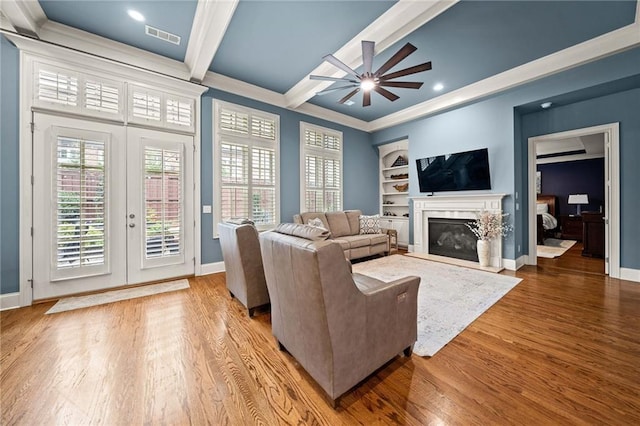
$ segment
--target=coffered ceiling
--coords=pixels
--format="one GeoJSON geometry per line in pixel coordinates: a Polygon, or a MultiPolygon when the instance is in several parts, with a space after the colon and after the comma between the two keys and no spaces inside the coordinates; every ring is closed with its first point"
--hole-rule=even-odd
{"type": "Polygon", "coordinates": [[[468,1],[445,0],[423,1],[290,1],[148,0],[144,1],[62,0],[2,0],[3,29],[150,69],[224,90],[371,131],[477,99],[627,49],[640,46],[637,2],[633,0],[611,1],[468,1]],[[337,103],[348,91],[316,96],[316,92],[331,86],[331,82],[309,81],[309,74],[343,77],[344,72],[321,60],[324,55],[331,53],[352,68],[362,71],[361,43],[362,39],[376,42],[374,70],[409,41],[418,50],[390,71],[431,61],[434,69],[399,79],[424,83],[420,89],[389,88],[400,97],[395,103],[373,93],[370,107],[363,107],[361,93],[355,96],[351,105],[337,103]],[[145,34],[145,25],[179,37],[180,43],[174,44],[145,34]],[[134,20],[128,13],[132,9],[144,16],[144,22],[134,20]],[[443,85],[441,91],[433,90],[436,84],[443,85]]]}

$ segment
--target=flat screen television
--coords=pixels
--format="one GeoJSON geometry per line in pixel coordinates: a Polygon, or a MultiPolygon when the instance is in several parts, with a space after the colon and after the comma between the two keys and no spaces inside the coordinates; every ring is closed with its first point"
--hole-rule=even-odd
{"type": "Polygon", "coordinates": [[[424,158],[416,159],[420,192],[431,192],[477,190],[484,190],[491,189],[490,171],[488,157],[488,148],[424,158]]]}

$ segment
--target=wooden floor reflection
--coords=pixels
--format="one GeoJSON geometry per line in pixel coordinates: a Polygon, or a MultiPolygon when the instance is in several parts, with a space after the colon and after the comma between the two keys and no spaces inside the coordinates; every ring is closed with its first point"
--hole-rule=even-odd
{"type": "Polygon", "coordinates": [[[190,279],[191,289],[52,315],[43,315],[52,302],[0,313],[2,425],[69,424],[213,424],[217,425],[338,424],[533,424],[640,424],[640,285],[595,274],[577,274],[567,269],[543,267],[525,267],[513,274],[524,280],[432,358],[398,357],[347,394],[334,411],[321,395],[321,390],[289,355],[279,351],[271,334],[269,313],[263,312],[250,320],[238,302],[230,299],[224,285],[224,273],[190,279]]]}

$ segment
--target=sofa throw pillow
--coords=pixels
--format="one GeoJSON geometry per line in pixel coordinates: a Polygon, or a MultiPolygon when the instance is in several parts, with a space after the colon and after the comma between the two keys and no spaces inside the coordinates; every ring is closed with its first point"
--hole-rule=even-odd
{"type": "Polygon", "coordinates": [[[378,214],[374,215],[366,216],[368,215],[362,215],[359,217],[360,225],[360,234],[375,234],[380,233],[380,216],[378,214]]]}
{"type": "Polygon", "coordinates": [[[319,218],[308,219],[307,225],[319,228],[326,229],[321,219],[319,218]]]}

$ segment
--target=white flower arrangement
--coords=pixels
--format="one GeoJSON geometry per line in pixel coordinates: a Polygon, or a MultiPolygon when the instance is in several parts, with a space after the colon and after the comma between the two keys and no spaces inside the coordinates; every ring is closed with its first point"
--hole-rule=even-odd
{"type": "Polygon", "coordinates": [[[508,213],[503,214],[497,213],[492,213],[484,211],[476,212],[476,219],[472,222],[465,224],[474,234],[479,240],[488,241],[500,236],[504,237],[511,231],[513,230],[513,226],[507,223],[506,220],[508,213]]]}

